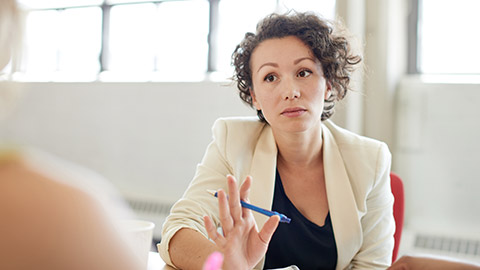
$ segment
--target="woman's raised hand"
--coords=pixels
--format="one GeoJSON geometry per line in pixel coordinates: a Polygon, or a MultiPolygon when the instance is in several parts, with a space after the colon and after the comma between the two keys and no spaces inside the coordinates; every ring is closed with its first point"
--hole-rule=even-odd
{"type": "Polygon", "coordinates": [[[250,210],[241,206],[240,200],[247,202],[252,179],[248,176],[238,191],[236,180],[233,176],[227,175],[228,187],[228,200],[225,191],[221,190],[218,191],[218,196],[220,220],[223,231],[223,235],[218,232],[211,219],[205,215],[204,220],[208,235],[216,244],[224,256],[223,269],[251,269],[260,261],[267,251],[268,244],[272,236],[278,225],[280,218],[275,215],[270,217],[264,225],[262,229],[258,231],[252,214],[250,210]]]}

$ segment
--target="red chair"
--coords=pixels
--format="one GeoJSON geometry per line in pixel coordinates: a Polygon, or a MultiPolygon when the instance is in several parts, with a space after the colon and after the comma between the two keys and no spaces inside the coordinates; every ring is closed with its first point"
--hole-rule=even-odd
{"type": "Polygon", "coordinates": [[[391,187],[394,198],[395,199],[393,207],[393,213],[395,221],[396,229],[394,236],[395,241],[392,259],[392,263],[396,261],[400,244],[401,236],[403,227],[404,217],[404,190],[403,183],[400,177],[391,171],[390,175],[391,181],[391,187]]]}

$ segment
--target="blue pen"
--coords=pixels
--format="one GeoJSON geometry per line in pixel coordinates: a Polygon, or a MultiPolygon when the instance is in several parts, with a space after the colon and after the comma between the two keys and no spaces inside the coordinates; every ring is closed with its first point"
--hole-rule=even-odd
{"type": "MultiPolygon", "coordinates": [[[[280,218],[280,222],[285,223],[290,223],[291,219],[284,215],[275,211],[272,211],[261,208],[251,204],[247,203],[243,201],[240,201],[242,207],[247,208],[254,211],[265,215],[271,217],[269,216],[278,215],[280,218]]],[[[217,197],[217,192],[213,190],[207,190],[207,192],[216,197],[217,197]]]]}

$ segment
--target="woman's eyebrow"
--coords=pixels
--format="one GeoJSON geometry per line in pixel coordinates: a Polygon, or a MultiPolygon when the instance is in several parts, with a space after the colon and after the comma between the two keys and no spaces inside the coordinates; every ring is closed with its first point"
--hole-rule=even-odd
{"type": "Polygon", "coordinates": [[[259,72],[259,70],[265,66],[279,67],[280,66],[276,63],[270,62],[268,62],[263,64],[258,68],[257,72],[259,72]]]}
{"type": "Polygon", "coordinates": [[[292,63],[296,64],[300,63],[300,62],[305,60],[309,60],[313,62],[315,62],[315,60],[313,58],[309,57],[303,57],[298,59],[297,59],[292,63]]]}
{"type": "MultiPolygon", "coordinates": [[[[268,62],[263,64],[258,68],[257,72],[259,72],[261,68],[265,67],[266,66],[278,67],[280,66],[276,63],[272,62],[268,62]]],[[[293,62],[295,65],[301,62],[302,61],[307,60],[311,60],[309,61],[315,62],[315,60],[311,57],[304,57],[297,59],[293,62]]]]}

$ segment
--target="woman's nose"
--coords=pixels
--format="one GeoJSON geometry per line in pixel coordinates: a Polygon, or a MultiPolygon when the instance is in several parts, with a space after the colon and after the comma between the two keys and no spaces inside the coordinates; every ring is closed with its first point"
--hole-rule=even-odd
{"type": "Polygon", "coordinates": [[[286,81],[284,86],[283,99],[287,100],[291,100],[300,98],[300,92],[299,88],[293,81],[289,80],[290,81],[286,81]]]}

